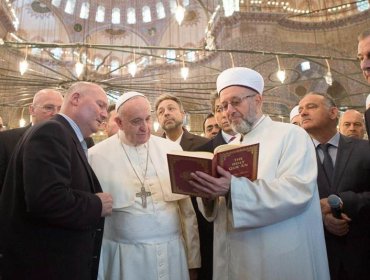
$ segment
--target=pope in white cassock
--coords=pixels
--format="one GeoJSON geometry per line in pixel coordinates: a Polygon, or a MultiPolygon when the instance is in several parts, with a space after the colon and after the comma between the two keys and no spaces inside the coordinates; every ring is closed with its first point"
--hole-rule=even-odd
{"type": "Polygon", "coordinates": [[[106,218],[105,223],[99,270],[98,279],[150,280],[164,279],[169,280],[181,280],[188,279],[192,279],[196,273],[195,268],[200,267],[199,241],[197,225],[195,214],[190,198],[186,196],[172,194],[170,184],[166,155],[168,151],[181,150],[179,145],[166,139],[151,135],[151,112],[150,103],[144,95],[136,92],[129,92],[124,94],[117,100],[116,109],[118,113],[116,120],[119,127],[118,133],[89,149],[88,155],[90,164],[94,170],[104,191],[113,195],[113,212],[111,216],[106,218]]]}
{"type": "Polygon", "coordinates": [[[329,279],[329,272],[317,184],[317,166],[316,155],[310,138],[304,130],[297,126],[273,121],[262,113],[262,95],[264,84],[262,76],[252,69],[237,67],[224,70],[217,79],[217,90],[220,96],[221,108],[228,118],[234,130],[243,135],[232,144],[260,144],[260,148],[257,179],[253,182],[246,178],[237,178],[218,166],[219,178],[215,178],[201,172],[192,173],[192,185],[204,193],[204,199],[198,198],[198,203],[203,214],[207,219],[214,222],[214,261],[214,279],[225,280],[324,280],[329,279]]]}

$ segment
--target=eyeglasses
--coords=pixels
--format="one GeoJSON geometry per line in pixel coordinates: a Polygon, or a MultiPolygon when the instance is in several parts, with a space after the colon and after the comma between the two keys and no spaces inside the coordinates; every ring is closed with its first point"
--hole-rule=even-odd
{"type": "Polygon", "coordinates": [[[146,125],[150,123],[151,121],[151,116],[149,116],[149,117],[145,119],[137,118],[129,121],[130,124],[137,127],[144,125],[146,125]]]}
{"type": "Polygon", "coordinates": [[[34,105],[34,107],[36,107],[41,108],[43,111],[48,112],[59,112],[61,110],[61,106],[57,106],[49,104],[41,106],[37,105],[34,105]]]}
{"type": "Polygon", "coordinates": [[[218,108],[219,110],[223,111],[227,111],[229,104],[234,108],[239,107],[243,100],[253,97],[257,95],[257,92],[256,94],[244,96],[245,97],[234,97],[231,101],[227,102],[222,102],[218,108]]]}

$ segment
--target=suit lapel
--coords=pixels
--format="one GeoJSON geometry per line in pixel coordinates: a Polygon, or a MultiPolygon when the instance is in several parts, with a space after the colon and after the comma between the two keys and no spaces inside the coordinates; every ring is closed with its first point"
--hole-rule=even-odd
{"type": "Polygon", "coordinates": [[[333,176],[334,176],[333,181],[333,188],[335,188],[335,191],[338,191],[338,186],[340,186],[340,181],[347,164],[348,164],[350,156],[353,150],[353,143],[351,138],[340,135],[339,143],[333,176]]]}
{"type": "Polygon", "coordinates": [[[93,172],[89,164],[84,151],[79,140],[78,140],[77,136],[75,132],[67,120],[63,117],[57,114],[54,118],[65,126],[70,133],[71,136],[78,154],[83,165],[88,174],[90,182],[91,190],[94,193],[96,193],[95,185],[95,181],[93,178],[93,172]]]}

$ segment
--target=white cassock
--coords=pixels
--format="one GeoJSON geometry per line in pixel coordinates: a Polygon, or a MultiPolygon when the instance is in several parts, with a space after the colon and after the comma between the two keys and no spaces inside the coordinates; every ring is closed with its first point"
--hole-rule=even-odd
{"type": "Polygon", "coordinates": [[[88,152],[90,164],[98,178],[104,192],[110,193],[113,197],[113,214],[105,219],[104,233],[100,261],[98,279],[151,280],[163,279],[170,280],[177,280],[189,279],[188,269],[200,267],[199,240],[196,216],[189,197],[181,195],[172,194],[166,156],[167,152],[182,149],[179,145],[166,139],[151,135],[147,143],[136,147],[123,144],[119,137],[120,132],[92,147],[88,152]],[[137,196],[142,187],[144,182],[145,191],[151,193],[146,199],[147,208],[143,208],[143,199],[137,196]]]}
{"type": "MultiPolygon", "coordinates": [[[[205,207],[198,197],[198,203],[202,212],[208,220],[214,220],[214,280],[315,280],[324,280],[329,279],[328,265],[321,213],[316,179],[317,175],[317,165],[316,156],[311,139],[303,129],[297,126],[272,121],[269,117],[263,116],[260,121],[243,139],[242,144],[251,144],[260,143],[260,148],[257,180],[253,182],[245,178],[237,178],[233,176],[231,181],[230,198],[228,202],[222,197],[215,201],[214,207],[205,207]]],[[[233,144],[240,143],[236,139],[233,144]]]]}

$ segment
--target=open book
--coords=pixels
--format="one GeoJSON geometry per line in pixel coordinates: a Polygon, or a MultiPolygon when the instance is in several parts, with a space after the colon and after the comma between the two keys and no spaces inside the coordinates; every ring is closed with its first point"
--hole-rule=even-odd
{"type": "Polygon", "coordinates": [[[217,165],[219,165],[236,177],[245,177],[253,181],[257,178],[258,165],[259,143],[251,145],[235,145],[227,144],[218,146],[213,153],[208,152],[176,151],[168,153],[167,158],[169,168],[172,192],[175,193],[196,196],[200,196],[200,193],[188,182],[191,178],[190,174],[196,171],[201,171],[218,178],[217,165]]]}

